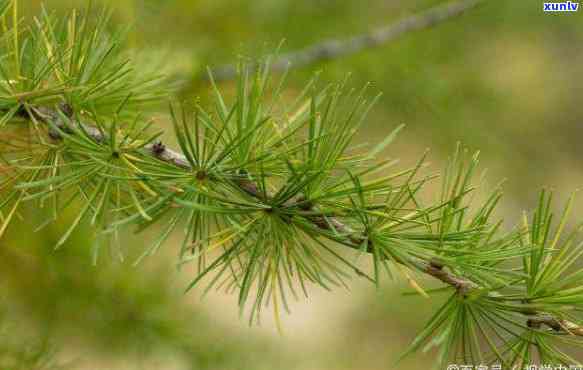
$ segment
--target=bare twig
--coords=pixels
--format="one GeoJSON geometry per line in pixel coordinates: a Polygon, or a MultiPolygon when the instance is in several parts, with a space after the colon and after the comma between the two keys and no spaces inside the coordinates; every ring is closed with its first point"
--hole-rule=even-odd
{"type": "MultiPolygon", "coordinates": [[[[282,71],[289,67],[298,68],[311,64],[335,59],[364,50],[384,45],[402,36],[412,32],[432,27],[460,15],[486,0],[460,0],[450,3],[434,7],[426,11],[387,25],[374,29],[369,32],[345,39],[330,39],[300,50],[281,55],[274,60],[271,67],[272,71],[282,71]]],[[[213,70],[213,77],[215,81],[232,80],[237,74],[237,67],[233,65],[224,65],[213,70]]]]}

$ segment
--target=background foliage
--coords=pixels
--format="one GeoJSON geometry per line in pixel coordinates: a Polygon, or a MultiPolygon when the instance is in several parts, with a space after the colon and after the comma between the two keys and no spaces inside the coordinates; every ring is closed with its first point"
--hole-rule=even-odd
{"type": "MultiPolygon", "coordinates": [[[[39,224],[48,216],[30,208],[1,242],[0,294],[7,324],[17,341],[37,336],[41,346],[45,338],[58,349],[58,357],[80,368],[170,368],[168,364],[177,368],[272,368],[283,360],[291,368],[384,368],[400,354],[438,303],[399,295],[404,289],[384,283],[378,291],[364,283],[352,282],[352,292],[315,293],[310,302],[295,303],[292,316],[282,318],[286,335],[279,337],[267,316],[261,328],[248,328],[237,318],[234,297],[208,296],[202,303],[196,293],[180,295],[190,275],[174,271],[175,253],[168,251],[168,258],[149,259],[139,268],[104,258],[96,268],[91,266],[91,229],[76,231],[59,251],[51,251],[71,220],[31,235],[29,224],[39,224]]],[[[484,148],[482,162],[490,169],[488,179],[509,178],[506,188],[505,219],[516,220],[522,209],[532,207],[542,186],[558,187],[566,195],[581,182],[578,132],[582,114],[578,96],[579,84],[576,74],[583,58],[583,52],[573,47],[583,34],[580,15],[554,16],[543,14],[537,2],[489,2],[462,17],[434,29],[413,34],[387,46],[333,62],[293,72],[287,95],[294,96],[315,69],[323,69],[324,80],[339,80],[350,70],[354,86],[370,80],[384,93],[363,130],[361,141],[384,135],[403,122],[408,126],[386,156],[397,156],[411,166],[427,146],[432,148],[432,160],[440,162],[460,139],[473,148],[484,148]]],[[[431,6],[437,1],[369,1],[365,7],[358,1],[147,1],[112,2],[114,24],[131,25],[129,45],[151,60],[163,59],[171,75],[203,75],[205,66],[232,62],[239,53],[253,56],[273,49],[285,37],[284,50],[293,50],[325,38],[354,34],[431,6]]],[[[182,95],[210,96],[208,84],[201,81],[182,86],[182,95]]],[[[433,360],[430,354],[405,361],[400,368],[416,368],[433,360]]],[[[52,0],[48,5],[59,13],[78,6],[78,2],[52,0]]],[[[122,236],[129,253],[138,253],[142,237],[122,236]]],[[[38,15],[39,3],[22,1],[24,15],[38,15]]],[[[159,124],[168,129],[172,123],[161,118],[159,124]]]]}

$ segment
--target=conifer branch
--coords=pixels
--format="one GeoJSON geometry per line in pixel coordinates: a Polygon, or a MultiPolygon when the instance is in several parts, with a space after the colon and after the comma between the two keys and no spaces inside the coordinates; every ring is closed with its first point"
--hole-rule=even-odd
{"type": "MultiPolygon", "coordinates": [[[[103,143],[109,140],[106,133],[94,126],[74,119],[75,115],[70,106],[62,103],[58,108],[37,107],[33,106],[28,107],[37,119],[49,125],[49,128],[56,127],[63,131],[68,131],[68,126],[62,117],[66,116],[70,119],[72,124],[80,128],[97,143],[103,143]]],[[[444,265],[436,261],[416,261],[412,264],[422,273],[426,274],[454,288],[460,296],[465,297],[482,288],[471,280],[458,276],[446,270],[444,265]]],[[[583,327],[567,320],[561,319],[550,314],[530,309],[518,309],[518,311],[529,317],[526,322],[529,328],[540,329],[543,324],[554,331],[583,337],[583,327]]],[[[346,238],[349,243],[344,244],[357,250],[363,242],[372,243],[334,216],[307,216],[306,218],[318,228],[336,233],[346,238]]],[[[162,161],[186,170],[195,170],[184,155],[167,147],[162,141],[158,141],[144,146],[143,150],[146,155],[150,155],[162,161]]],[[[272,199],[271,195],[264,196],[260,191],[258,185],[249,179],[244,177],[237,179],[236,184],[246,193],[258,199],[268,202],[272,199]]],[[[307,212],[317,211],[315,205],[300,194],[297,201],[291,202],[289,206],[299,205],[300,209],[307,212]]],[[[367,253],[373,253],[371,245],[366,248],[367,253]]],[[[55,133],[50,136],[54,139],[59,139],[59,135],[55,133]]],[[[396,260],[395,262],[406,265],[405,261],[396,260]]],[[[20,115],[24,114],[28,110],[23,110],[20,115]]]]}
{"type": "MultiPolygon", "coordinates": [[[[64,131],[68,131],[68,126],[61,117],[66,116],[71,120],[72,124],[80,128],[85,132],[97,143],[102,143],[109,140],[107,134],[96,127],[76,119],[71,107],[66,104],[61,104],[59,108],[38,107],[32,106],[28,108],[34,113],[35,118],[47,124],[49,129],[54,126],[64,131]]],[[[454,275],[445,270],[442,265],[432,262],[425,261],[418,264],[419,270],[455,288],[462,294],[467,294],[472,289],[477,288],[477,284],[454,275]]],[[[346,237],[353,249],[358,249],[360,244],[365,241],[364,237],[353,230],[334,216],[309,216],[308,219],[318,228],[331,231],[346,237]]],[[[183,169],[194,170],[184,155],[167,147],[163,142],[159,141],[146,145],[143,150],[146,154],[183,169]]],[[[268,194],[266,200],[254,182],[244,177],[236,181],[243,191],[256,198],[269,201],[272,197],[268,194]]],[[[297,203],[302,210],[308,212],[313,212],[317,208],[310,202],[305,200],[304,195],[299,195],[297,203]]],[[[59,139],[58,134],[52,133],[52,138],[59,139]]],[[[372,253],[370,246],[366,252],[372,253]]]]}

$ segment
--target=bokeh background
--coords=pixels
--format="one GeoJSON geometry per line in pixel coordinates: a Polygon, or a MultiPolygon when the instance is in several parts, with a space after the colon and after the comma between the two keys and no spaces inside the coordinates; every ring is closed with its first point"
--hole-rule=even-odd
{"type": "MultiPolygon", "coordinates": [[[[0,243],[0,353],[15,359],[6,369],[50,368],[57,366],[74,369],[296,369],[308,370],[345,369],[431,369],[433,353],[414,355],[395,366],[396,360],[439,302],[402,295],[408,288],[401,282],[385,282],[379,289],[355,279],[349,291],[324,292],[313,289],[310,299],[292,304],[293,313],[283,317],[284,334],[279,334],[268,314],[260,327],[251,327],[239,316],[235,297],[212,292],[202,299],[200,292],[182,293],[193,274],[176,268],[176,254],[170,242],[162,253],[133,268],[130,257],[139,254],[149,236],[125,235],[128,262],[121,263],[114,258],[102,258],[97,267],[91,265],[89,229],[79,231],[60,251],[51,250],[70,215],[64,215],[64,225],[54,225],[38,233],[31,233],[31,225],[39,225],[45,216],[37,209],[27,209],[0,243]]],[[[287,89],[292,97],[315,71],[321,70],[323,80],[336,81],[351,73],[351,84],[358,87],[369,81],[383,94],[358,140],[375,142],[401,123],[407,126],[386,155],[402,158],[403,166],[413,164],[426,148],[431,148],[431,160],[437,169],[459,141],[482,152],[482,168],[488,168],[489,184],[507,178],[501,215],[511,227],[522,211],[532,208],[541,187],[552,187],[562,199],[583,184],[583,13],[543,14],[541,0],[491,0],[465,14],[430,29],[412,33],[386,45],[341,58],[292,70],[287,89]]],[[[352,36],[425,10],[444,1],[428,0],[133,0],[93,1],[95,5],[105,4],[114,10],[113,24],[131,27],[128,46],[163,57],[169,74],[187,79],[179,93],[184,97],[209,95],[209,87],[203,77],[205,68],[234,62],[240,54],[252,58],[273,51],[284,38],[282,52],[292,51],[327,39],[352,36]]],[[[60,14],[86,5],[86,1],[48,0],[44,6],[60,14]]],[[[29,20],[40,11],[41,1],[20,1],[29,20]]],[[[232,83],[226,80],[222,86],[228,90],[232,83]]]]}

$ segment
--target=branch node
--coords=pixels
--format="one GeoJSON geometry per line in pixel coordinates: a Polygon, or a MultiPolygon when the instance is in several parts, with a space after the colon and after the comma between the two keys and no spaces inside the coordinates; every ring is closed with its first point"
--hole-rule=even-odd
{"type": "Polygon", "coordinates": [[[59,109],[66,117],[70,119],[73,118],[74,114],[74,113],[73,109],[71,105],[67,103],[60,103],[59,105],[59,109]]]}
{"type": "Polygon", "coordinates": [[[205,171],[201,170],[200,170],[196,172],[195,176],[197,180],[202,181],[206,179],[207,177],[207,173],[205,171]]]}
{"type": "Polygon", "coordinates": [[[151,149],[154,155],[159,156],[163,154],[166,149],[166,146],[161,142],[163,141],[157,141],[152,145],[151,149]]]}

